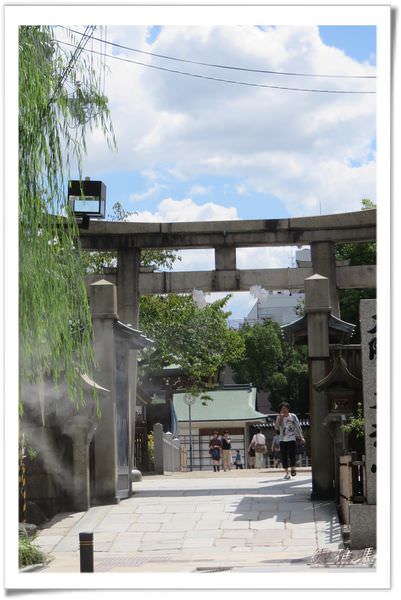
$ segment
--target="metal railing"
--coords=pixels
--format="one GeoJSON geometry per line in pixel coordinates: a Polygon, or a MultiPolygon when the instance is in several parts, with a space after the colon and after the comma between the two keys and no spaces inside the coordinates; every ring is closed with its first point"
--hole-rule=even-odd
{"type": "MultiPolygon", "coordinates": [[[[193,470],[207,471],[212,470],[212,462],[209,453],[209,436],[192,435],[193,455],[193,470]]],[[[244,469],[248,467],[248,459],[243,436],[239,435],[232,435],[232,453],[235,454],[235,450],[239,449],[244,469]]],[[[180,435],[182,452],[185,457],[182,461],[182,471],[189,471],[190,460],[189,451],[189,435],[180,435]]],[[[310,457],[305,453],[298,453],[296,463],[298,467],[311,467],[311,462],[310,457]]],[[[264,468],[275,468],[275,462],[270,452],[265,456],[264,468]]],[[[269,449],[271,446],[271,439],[269,439],[267,444],[269,449]]],[[[236,469],[233,463],[231,468],[236,469]]]]}

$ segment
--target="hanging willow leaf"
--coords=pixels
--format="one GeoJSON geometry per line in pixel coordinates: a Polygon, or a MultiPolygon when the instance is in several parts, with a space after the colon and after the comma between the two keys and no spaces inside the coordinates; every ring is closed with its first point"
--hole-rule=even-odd
{"type": "MultiPolygon", "coordinates": [[[[94,365],[91,319],[83,277],[84,271],[77,225],[66,204],[66,184],[72,167],[81,173],[81,161],[86,148],[86,134],[95,128],[102,129],[109,146],[116,146],[107,101],[100,84],[104,79],[98,69],[80,52],[62,50],[55,40],[52,27],[22,26],[19,32],[19,257],[20,279],[19,291],[20,343],[20,381],[34,383],[48,376],[57,381],[62,373],[66,381],[69,396],[78,406],[83,401],[80,372],[92,373],[94,365]]],[[[24,398],[20,399],[20,411],[23,406],[24,398]]]]}

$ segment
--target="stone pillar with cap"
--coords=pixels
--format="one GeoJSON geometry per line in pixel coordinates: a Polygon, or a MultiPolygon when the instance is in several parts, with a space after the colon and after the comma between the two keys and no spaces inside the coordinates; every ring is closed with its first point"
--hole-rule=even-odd
{"type": "Polygon", "coordinates": [[[311,256],[313,273],[319,273],[320,275],[328,278],[329,292],[329,299],[331,308],[331,312],[335,317],[340,317],[340,313],[338,292],[336,278],[335,244],[332,242],[311,242],[311,256]]]}
{"type": "MultiPolygon", "coordinates": [[[[124,323],[130,325],[137,330],[139,319],[139,303],[140,299],[139,286],[140,249],[134,248],[125,248],[118,251],[117,274],[118,308],[119,319],[124,323]]],[[[126,367],[128,375],[128,385],[129,407],[130,415],[129,419],[130,425],[130,450],[132,473],[135,479],[139,480],[141,475],[136,466],[135,451],[135,429],[136,407],[137,377],[137,371],[138,351],[134,349],[129,350],[126,358],[127,362],[126,367]]]]}
{"type": "Polygon", "coordinates": [[[329,402],[326,392],[317,392],[312,385],[323,379],[328,374],[329,348],[329,332],[328,319],[331,309],[329,291],[329,279],[319,274],[315,274],[305,280],[305,313],[307,317],[309,374],[311,428],[312,491],[312,499],[333,499],[335,494],[334,483],[334,468],[332,450],[332,441],[324,422],[329,411],[329,402]]]}
{"type": "Polygon", "coordinates": [[[115,285],[103,279],[91,284],[90,288],[94,335],[94,346],[97,363],[97,369],[95,373],[96,382],[109,390],[110,394],[100,397],[101,417],[98,422],[94,439],[95,465],[94,503],[98,504],[118,502],[117,485],[118,477],[116,415],[116,394],[115,349],[113,324],[117,316],[117,297],[115,285]]]}

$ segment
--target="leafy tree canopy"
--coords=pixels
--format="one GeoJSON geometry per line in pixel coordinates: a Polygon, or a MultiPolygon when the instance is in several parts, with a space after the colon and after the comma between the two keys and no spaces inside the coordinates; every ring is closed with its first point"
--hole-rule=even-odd
{"type": "MultiPolygon", "coordinates": [[[[339,260],[344,260],[349,259],[351,265],[365,265],[376,264],[376,244],[375,240],[370,242],[360,243],[350,243],[338,244],[336,247],[336,258],[339,260]]],[[[363,199],[361,202],[362,206],[362,210],[367,210],[376,208],[376,205],[369,199],[363,199]]]]}
{"type": "MultiPolygon", "coordinates": [[[[369,299],[376,298],[376,289],[363,288],[365,289],[350,289],[340,290],[339,294],[341,319],[357,325],[352,340],[354,344],[360,342],[359,314],[359,304],[361,299],[369,299]]],[[[352,243],[340,244],[336,246],[336,258],[342,260],[349,259],[351,265],[371,265],[376,264],[376,241],[362,243],[352,243]]],[[[367,210],[377,207],[370,199],[362,199],[362,210],[367,210]]]]}
{"type": "Polygon", "coordinates": [[[160,372],[162,368],[172,364],[179,365],[193,388],[202,388],[209,378],[215,375],[218,370],[226,364],[239,359],[243,351],[243,341],[237,332],[228,328],[226,320],[230,313],[223,310],[230,296],[208,304],[200,309],[191,296],[185,295],[170,294],[165,296],[143,296],[140,301],[140,310],[139,321],[140,327],[155,343],[154,348],[143,353],[142,370],[148,373],[160,372]]]}
{"type": "Polygon", "coordinates": [[[280,326],[275,322],[269,320],[252,326],[248,325],[239,330],[245,346],[245,352],[239,359],[231,363],[237,383],[251,382],[261,391],[269,392],[273,407],[277,408],[280,401],[284,400],[290,402],[294,410],[301,412],[308,412],[308,377],[307,356],[305,348],[293,347],[285,341],[282,336],[280,326]]]}

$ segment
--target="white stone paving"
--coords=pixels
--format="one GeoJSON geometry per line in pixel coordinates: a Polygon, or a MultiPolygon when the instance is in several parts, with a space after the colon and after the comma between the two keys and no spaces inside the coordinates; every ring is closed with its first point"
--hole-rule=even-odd
{"type": "MultiPolygon", "coordinates": [[[[298,473],[296,480],[283,481],[277,472],[257,472],[241,477],[233,477],[228,474],[193,476],[144,477],[141,482],[134,484],[135,495],[117,505],[90,508],[87,513],[65,514],[53,519],[38,535],[37,543],[54,558],[47,567],[47,571],[79,571],[78,531],[94,531],[95,562],[101,559],[102,570],[107,570],[106,557],[110,558],[110,571],[119,570],[118,557],[123,560],[143,558],[142,565],[151,560],[159,568],[161,558],[170,565],[169,569],[174,571],[174,561],[190,570],[219,558],[219,563],[234,567],[263,565],[263,555],[280,561],[304,558],[305,562],[319,549],[337,550],[342,544],[339,524],[334,504],[329,502],[312,503],[310,499],[311,483],[310,473],[298,473]]],[[[133,564],[132,570],[142,571],[133,564]]]]}

